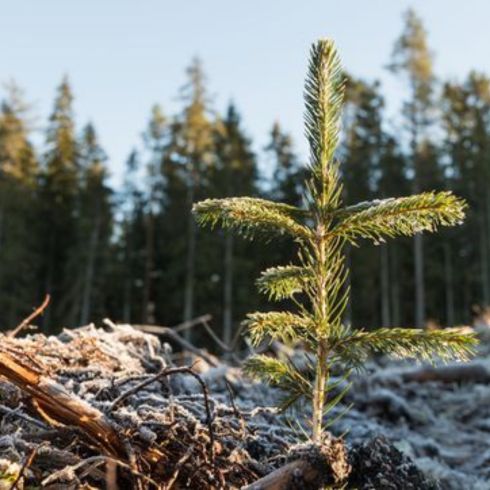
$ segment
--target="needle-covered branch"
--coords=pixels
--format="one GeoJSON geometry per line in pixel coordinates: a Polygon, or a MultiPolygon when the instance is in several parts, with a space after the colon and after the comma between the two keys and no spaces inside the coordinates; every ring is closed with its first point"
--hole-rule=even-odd
{"type": "Polygon", "coordinates": [[[468,359],[477,343],[475,336],[457,328],[451,328],[430,331],[417,329],[397,328],[381,328],[373,331],[353,330],[345,327],[343,334],[335,344],[335,352],[342,361],[357,367],[361,366],[372,353],[383,353],[399,358],[414,358],[426,361],[433,362],[438,359],[444,361],[455,359],[463,361],[468,359]]]}
{"type": "Polygon", "coordinates": [[[310,397],[312,389],[310,381],[303,376],[295,366],[288,362],[264,355],[255,355],[248,359],[245,364],[244,368],[247,373],[271,385],[279,388],[284,391],[284,396],[280,403],[280,409],[286,409],[301,397],[310,397]]]}
{"type": "Polygon", "coordinates": [[[393,198],[352,206],[339,211],[340,220],[332,231],[334,235],[341,236],[354,243],[360,238],[370,239],[376,242],[382,242],[386,238],[392,238],[398,236],[411,236],[417,233],[426,231],[433,232],[440,226],[453,226],[462,223],[465,215],[464,211],[466,206],[465,202],[450,192],[429,192],[407,197],[393,198]]]}
{"type": "Polygon", "coordinates": [[[313,327],[313,323],[310,318],[288,312],[257,312],[248,314],[244,323],[249,332],[252,344],[257,345],[267,338],[271,340],[278,340],[285,343],[290,344],[306,338],[309,330],[313,327]]]}
{"type": "Polygon", "coordinates": [[[267,295],[269,299],[278,301],[289,298],[303,291],[306,283],[311,279],[311,271],[304,267],[290,265],[284,266],[272,267],[263,271],[260,277],[257,281],[257,285],[260,292],[267,295]]]}
{"type": "Polygon", "coordinates": [[[345,81],[339,56],[332,40],[321,40],[311,46],[310,57],[305,85],[304,97],[305,103],[305,131],[310,149],[310,166],[313,172],[314,178],[315,193],[320,199],[314,201],[315,207],[324,208],[337,205],[340,195],[341,186],[338,177],[338,165],[333,164],[333,156],[338,143],[343,102],[345,81]]]}
{"type": "Polygon", "coordinates": [[[209,199],[199,202],[193,206],[193,212],[199,225],[221,226],[226,229],[234,229],[247,238],[252,239],[261,235],[270,241],[271,235],[278,235],[287,234],[295,238],[306,238],[310,236],[309,229],[299,221],[306,216],[306,212],[293,206],[277,203],[263,199],[244,197],[237,198],[209,199]]]}

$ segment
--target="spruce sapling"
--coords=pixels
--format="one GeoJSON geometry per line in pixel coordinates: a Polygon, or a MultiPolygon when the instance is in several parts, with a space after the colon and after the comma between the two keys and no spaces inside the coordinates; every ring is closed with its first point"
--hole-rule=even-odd
{"type": "Polygon", "coordinates": [[[342,366],[347,380],[353,369],[359,369],[372,352],[382,352],[401,357],[415,357],[431,361],[434,355],[444,360],[452,358],[466,359],[476,342],[475,338],[456,329],[432,331],[401,328],[383,328],[372,331],[352,328],[343,323],[343,316],[349,297],[344,252],[346,244],[356,245],[361,238],[378,243],[387,238],[412,235],[425,231],[434,232],[438,226],[452,226],[462,223],[466,203],[449,192],[429,192],[407,197],[386,199],[344,207],[342,203],[342,184],[340,180],[339,166],[334,154],[338,143],[344,84],[340,61],[334,43],[329,40],[320,40],[311,47],[309,66],[305,86],[305,129],[310,149],[309,176],[305,183],[305,207],[301,208],[257,198],[243,197],[205,200],[194,205],[193,211],[199,224],[219,225],[227,229],[234,229],[249,239],[262,235],[268,241],[275,235],[287,235],[297,243],[299,263],[266,269],[258,281],[259,290],[274,300],[292,299],[297,308],[295,312],[282,311],[249,313],[246,320],[249,335],[254,346],[266,340],[277,340],[288,343],[303,342],[311,353],[308,373],[298,370],[292,362],[263,355],[252,356],[247,362],[246,369],[272,385],[282,388],[286,394],[282,407],[286,408],[303,397],[311,400],[313,412],[311,434],[313,442],[320,442],[324,428],[324,416],[345,395],[346,389],[339,392],[339,383],[329,380],[333,364],[342,366]]]}

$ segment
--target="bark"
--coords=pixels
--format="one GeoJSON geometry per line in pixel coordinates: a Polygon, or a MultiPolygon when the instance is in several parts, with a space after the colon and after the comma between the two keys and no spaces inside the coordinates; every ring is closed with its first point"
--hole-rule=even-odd
{"type": "Polygon", "coordinates": [[[153,323],[154,321],[151,305],[152,283],[152,279],[154,255],[154,218],[152,210],[150,210],[147,217],[146,232],[145,268],[144,273],[143,297],[142,306],[142,323],[153,323]]]}
{"type": "Polygon", "coordinates": [[[233,312],[232,308],[233,294],[233,245],[234,241],[231,232],[227,231],[225,235],[224,271],[224,290],[223,325],[223,341],[225,345],[231,345],[233,333],[233,312]]]}
{"type": "Polygon", "coordinates": [[[380,245],[380,268],[381,290],[381,310],[382,326],[385,327],[390,325],[390,300],[389,267],[389,263],[388,250],[387,245],[380,245]]]}
{"type": "Polygon", "coordinates": [[[391,319],[394,325],[400,325],[400,283],[399,270],[398,249],[396,243],[391,246],[391,256],[389,261],[391,268],[390,274],[391,284],[391,298],[392,310],[391,308],[392,315],[391,319]]]}
{"type": "MultiPolygon", "coordinates": [[[[203,350],[196,347],[185,338],[180,336],[174,329],[168,327],[152,325],[131,325],[135,328],[144,332],[155,334],[166,338],[176,343],[184,350],[192,353],[200,357],[212,366],[216,367],[218,363],[213,357],[209,355],[203,350]]],[[[184,331],[190,330],[188,329],[184,331]]]]}
{"type": "Polygon", "coordinates": [[[425,289],[424,266],[423,243],[423,237],[420,233],[414,236],[414,264],[415,286],[415,326],[422,329],[425,325],[425,289]]]}
{"type": "Polygon", "coordinates": [[[444,261],[445,291],[446,313],[446,322],[447,326],[451,326],[455,324],[454,313],[454,301],[453,278],[453,267],[452,260],[451,247],[449,243],[444,243],[444,261]]]}
{"type": "Polygon", "coordinates": [[[33,403],[43,417],[52,425],[60,424],[79,427],[83,434],[91,443],[95,443],[105,454],[115,457],[125,457],[125,450],[118,434],[104,414],[81,399],[67,392],[63,386],[23,364],[6,352],[0,352],[0,374],[18,387],[32,396],[33,403]]]}
{"type": "MultiPolygon", "coordinates": [[[[425,325],[425,288],[424,265],[423,236],[419,233],[413,237],[414,255],[414,269],[415,291],[415,310],[414,312],[415,326],[422,329],[425,325]]],[[[421,191],[420,174],[419,143],[420,134],[423,124],[421,120],[422,115],[417,100],[416,80],[412,77],[411,84],[412,92],[414,96],[413,105],[409,115],[410,129],[411,137],[410,144],[413,170],[414,174],[413,181],[413,193],[417,194],[421,191]]]]}
{"type": "MultiPolygon", "coordinates": [[[[131,319],[132,295],[133,276],[132,276],[133,240],[131,227],[127,232],[127,244],[125,248],[125,262],[126,266],[124,283],[123,314],[123,319],[125,323],[130,323],[131,319]]],[[[131,221],[133,221],[134,217],[131,217],[131,221]]]]}
{"type": "MultiPolygon", "coordinates": [[[[50,232],[47,265],[47,269],[45,283],[45,289],[44,293],[47,294],[52,295],[53,284],[54,266],[55,239],[54,234],[50,232]]],[[[51,321],[51,308],[48,308],[43,318],[42,327],[43,325],[43,331],[47,331],[49,329],[51,321]]]]}
{"type": "Polygon", "coordinates": [[[481,262],[480,267],[481,295],[482,305],[488,305],[490,301],[490,288],[488,274],[489,263],[487,238],[485,218],[484,214],[480,213],[479,221],[480,235],[480,258],[481,262]]]}
{"type": "Polygon", "coordinates": [[[99,240],[101,219],[99,210],[97,210],[93,227],[90,239],[87,262],[82,295],[82,300],[80,322],[82,326],[88,323],[90,319],[92,303],[92,297],[94,274],[97,251],[99,240]]]}
{"type": "MultiPolygon", "coordinates": [[[[196,238],[197,232],[195,222],[191,211],[194,200],[195,192],[194,172],[192,163],[189,163],[190,168],[189,173],[189,181],[187,189],[186,202],[188,214],[187,231],[187,241],[186,274],[185,278],[184,297],[183,322],[187,322],[192,320],[194,311],[194,297],[195,275],[196,238]]],[[[186,341],[190,341],[191,337],[191,330],[187,330],[185,334],[186,341]]]]}
{"type": "Polygon", "coordinates": [[[296,451],[296,459],[288,463],[250,485],[241,488],[244,490],[268,490],[301,489],[313,490],[327,488],[344,488],[352,469],[349,463],[345,444],[341,439],[332,437],[326,433],[323,441],[318,444],[306,446],[296,451]]]}
{"type": "Polygon", "coordinates": [[[305,460],[299,460],[290,463],[278,469],[250,485],[241,488],[244,490],[281,490],[289,488],[307,488],[311,490],[322,488],[319,469],[314,467],[311,463],[305,460]]]}
{"type": "MultiPolygon", "coordinates": [[[[486,218],[485,222],[486,232],[487,257],[488,257],[488,253],[490,249],[490,192],[487,184],[486,189],[486,218]]],[[[487,260],[487,271],[486,269],[488,283],[490,284],[490,260],[487,260]]],[[[487,302],[486,306],[490,306],[490,298],[487,298],[487,302]]]]}

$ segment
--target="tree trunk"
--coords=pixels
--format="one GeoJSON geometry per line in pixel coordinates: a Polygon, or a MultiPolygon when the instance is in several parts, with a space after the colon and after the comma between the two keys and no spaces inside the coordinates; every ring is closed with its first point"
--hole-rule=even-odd
{"type": "MultiPolygon", "coordinates": [[[[490,192],[487,185],[485,189],[486,191],[486,221],[485,219],[486,235],[487,256],[488,258],[488,253],[490,249],[490,192]]],[[[486,275],[488,283],[490,284],[490,260],[487,260],[487,266],[486,275]]],[[[490,306],[490,298],[487,298],[487,304],[484,306],[490,306]]]]}
{"type": "Polygon", "coordinates": [[[126,244],[124,248],[125,250],[125,265],[123,297],[123,319],[125,323],[131,323],[132,317],[132,302],[133,280],[133,269],[132,265],[133,255],[133,236],[132,227],[134,220],[134,215],[129,215],[131,216],[126,218],[126,225],[129,221],[129,228],[126,229],[126,244]]]}
{"type": "Polygon", "coordinates": [[[444,243],[444,267],[445,285],[446,317],[446,322],[447,326],[453,326],[455,322],[454,315],[454,301],[453,278],[453,267],[452,260],[451,247],[449,243],[444,243]]]}
{"type": "MultiPolygon", "coordinates": [[[[49,294],[54,300],[58,299],[54,297],[52,289],[53,289],[54,262],[55,240],[54,233],[50,233],[48,250],[47,259],[47,268],[45,282],[45,289],[44,294],[49,294]]],[[[47,308],[43,316],[42,320],[42,324],[44,332],[48,332],[51,322],[52,313],[52,308],[47,308]]]]}
{"type": "Polygon", "coordinates": [[[153,265],[154,239],[154,219],[152,210],[150,209],[147,216],[146,235],[146,242],[145,265],[143,290],[142,311],[142,323],[154,323],[153,313],[151,306],[152,283],[153,265]]]}
{"type": "Polygon", "coordinates": [[[101,219],[99,210],[97,209],[94,223],[90,239],[88,254],[87,263],[83,288],[80,322],[83,325],[87,324],[90,318],[92,303],[92,297],[95,263],[100,232],[100,225],[101,219]]]}
{"type": "MultiPolygon", "coordinates": [[[[191,211],[194,200],[195,191],[195,187],[193,165],[189,162],[189,179],[186,198],[186,209],[188,213],[187,232],[187,240],[186,275],[185,279],[184,294],[183,322],[188,322],[193,318],[194,310],[194,297],[195,275],[196,236],[197,232],[195,222],[191,211]]],[[[186,329],[184,336],[188,342],[191,338],[191,329],[186,329]]]]}
{"type": "Polygon", "coordinates": [[[400,307],[400,276],[398,254],[398,249],[396,243],[391,246],[391,257],[389,261],[389,265],[391,266],[391,297],[392,309],[391,307],[392,319],[393,325],[400,325],[401,320],[400,307]]]}
{"type": "Polygon", "coordinates": [[[381,284],[381,312],[382,326],[386,327],[390,325],[390,299],[389,268],[389,264],[388,249],[386,244],[384,244],[379,247],[380,253],[380,276],[381,284]]]}
{"type": "Polygon", "coordinates": [[[415,286],[415,326],[422,329],[425,325],[425,291],[424,268],[423,243],[423,237],[420,233],[414,236],[414,264],[415,286]]]}
{"type": "Polygon", "coordinates": [[[480,258],[481,262],[480,267],[481,296],[482,306],[485,306],[489,304],[490,288],[488,274],[489,263],[488,250],[487,236],[485,218],[485,213],[480,211],[479,216],[479,223],[480,245],[480,258]]]}
{"type": "Polygon", "coordinates": [[[232,233],[228,230],[225,235],[224,267],[224,294],[223,301],[224,299],[223,314],[223,341],[227,346],[231,345],[233,333],[233,312],[232,308],[233,294],[233,244],[234,242],[232,233]]]}

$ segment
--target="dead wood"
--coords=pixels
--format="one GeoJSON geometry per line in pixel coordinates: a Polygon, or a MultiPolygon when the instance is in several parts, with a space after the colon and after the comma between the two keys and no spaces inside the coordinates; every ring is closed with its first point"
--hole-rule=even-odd
{"type": "Polygon", "coordinates": [[[39,447],[36,447],[32,449],[30,453],[25,460],[17,476],[11,486],[9,490],[15,490],[23,477],[25,473],[32,463],[37,452],[38,448],[39,447]]]}
{"type": "Polygon", "coordinates": [[[167,347],[161,345],[155,337],[140,332],[126,325],[111,325],[110,331],[89,326],[64,332],[58,337],[45,337],[40,334],[23,338],[4,337],[0,353],[0,396],[5,405],[0,405],[0,461],[12,462],[15,477],[33,448],[44,442],[48,446],[38,451],[29,471],[31,481],[61,488],[79,488],[79,483],[99,486],[112,471],[111,480],[122,488],[145,490],[160,488],[205,488],[214,489],[237,488],[258,478],[245,447],[255,436],[255,432],[244,432],[235,416],[238,409],[232,409],[210,395],[203,378],[188,366],[168,366],[167,347]],[[22,404],[22,393],[28,395],[29,404],[22,404]],[[164,383],[157,382],[164,378],[169,380],[164,383]],[[16,430],[21,423],[22,431],[16,430]]]}
{"type": "Polygon", "coordinates": [[[206,314],[187,322],[184,322],[173,327],[169,327],[156,325],[133,325],[133,327],[144,332],[167,337],[177,343],[181,348],[201,357],[213,366],[218,364],[208,356],[205,351],[196,347],[180,335],[180,332],[198,326],[202,326],[209,337],[225,354],[228,354],[235,363],[239,364],[242,362],[235,353],[236,347],[240,339],[243,329],[243,325],[240,325],[232,340],[230,346],[223,342],[213,330],[209,324],[212,318],[210,314],[206,314]]]}
{"type": "Polygon", "coordinates": [[[276,470],[252,484],[242,488],[242,490],[270,490],[301,489],[317,489],[321,488],[321,483],[318,483],[319,479],[319,473],[318,469],[313,467],[308,461],[302,460],[297,460],[286,465],[276,470]]]}
{"type": "Polygon", "coordinates": [[[475,383],[482,383],[486,384],[490,383],[490,371],[487,365],[483,362],[476,361],[465,364],[455,364],[435,367],[431,366],[426,366],[417,369],[404,371],[400,373],[402,380],[408,382],[427,382],[436,381],[446,383],[462,382],[475,383]]]}
{"type": "Polygon", "coordinates": [[[42,304],[37,308],[27,317],[14,329],[8,333],[8,337],[14,337],[20,333],[23,329],[27,328],[34,319],[42,314],[49,304],[50,300],[50,296],[51,295],[47,294],[42,304]]]}
{"type": "Polygon", "coordinates": [[[176,331],[169,327],[150,325],[134,325],[133,327],[143,332],[155,334],[169,339],[174,342],[185,351],[189,352],[201,358],[214,367],[219,366],[215,359],[214,359],[203,350],[196,347],[177,333],[176,331]]]}
{"type": "Polygon", "coordinates": [[[111,424],[101,412],[79,398],[67,392],[63,386],[40,374],[5,352],[0,352],[0,374],[16,385],[20,389],[32,396],[32,400],[42,417],[49,423],[55,426],[59,424],[79,427],[84,435],[103,450],[105,454],[116,457],[125,457],[125,452],[119,436],[111,424]]]}
{"type": "Polygon", "coordinates": [[[303,445],[292,449],[288,459],[293,460],[250,485],[243,487],[242,490],[318,490],[322,488],[341,488],[349,476],[351,469],[348,460],[346,448],[342,439],[325,434],[324,440],[321,445],[303,445]]]}

